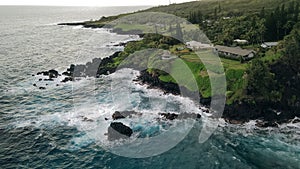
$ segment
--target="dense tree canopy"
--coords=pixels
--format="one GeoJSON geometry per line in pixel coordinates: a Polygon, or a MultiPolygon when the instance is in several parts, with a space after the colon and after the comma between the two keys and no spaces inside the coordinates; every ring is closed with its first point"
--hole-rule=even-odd
{"type": "Polygon", "coordinates": [[[188,19],[191,23],[198,24],[205,32],[209,37],[209,39],[215,43],[228,45],[232,45],[234,39],[244,39],[248,40],[252,44],[258,44],[264,41],[277,41],[281,40],[290,33],[294,26],[299,20],[299,2],[295,1],[291,1],[288,5],[283,4],[279,6],[272,11],[267,11],[263,6],[260,12],[248,14],[248,13],[231,14],[229,13],[226,14],[221,12],[221,6],[215,8],[213,16],[205,15],[204,16],[200,10],[190,12],[188,19]]]}

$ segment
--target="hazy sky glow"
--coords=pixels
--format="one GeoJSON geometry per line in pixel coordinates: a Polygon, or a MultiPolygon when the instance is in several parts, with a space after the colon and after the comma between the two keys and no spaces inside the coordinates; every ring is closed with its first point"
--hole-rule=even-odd
{"type": "MultiPolygon", "coordinates": [[[[153,5],[165,5],[169,4],[169,0],[0,0],[0,5],[35,5],[56,6],[134,6],[153,5]]],[[[192,0],[170,0],[172,4],[173,3],[179,3],[183,2],[194,1],[192,0]]]]}

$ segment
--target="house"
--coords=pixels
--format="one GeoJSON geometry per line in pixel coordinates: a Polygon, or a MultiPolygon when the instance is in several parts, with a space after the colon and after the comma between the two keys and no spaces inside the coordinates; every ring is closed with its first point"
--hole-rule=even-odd
{"type": "Polygon", "coordinates": [[[196,41],[189,41],[191,42],[186,42],[187,48],[194,50],[209,49],[213,48],[214,47],[210,44],[203,43],[196,41]]]}
{"type": "Polygon", "coordinates": [[[239,47],[230,47],[217,45],[214,49],[214,53],[218,54],[221,57],[237,60],[249,60],[254,58],[256,53],[256,52],[252,50],[248,50],[242,49],[239,47]]]}
{"type": "Polygon", "coordinates": [[[176,49],[177,51],[181,51],[185,49],[185,47],[183,46],[178,47],[176,49]]]}
{"type": "Polygon", "coordinates": [[[261,44],[261,47],[264,48],[270,48],[274,47],[278,45],[278,42],[265,42],[261,44]]]}
{"type": "Polygon", "coordinates": [[[232,18],[231,17],[223,17],[223,20],[227,20],[232,18]]]}
{"type": "Polygon", "coordinates": [[[161,55],[161,59],[164,60],[176,59],[178,57],[176,55],[172,55],[169,51],[163,51],[163,54],[161,55]]]}
{"type": "Polygon", "coordinates": [[[246,40],[236,39],[233,41],[239,44],[247,44],[249,42],[246,40]]]}

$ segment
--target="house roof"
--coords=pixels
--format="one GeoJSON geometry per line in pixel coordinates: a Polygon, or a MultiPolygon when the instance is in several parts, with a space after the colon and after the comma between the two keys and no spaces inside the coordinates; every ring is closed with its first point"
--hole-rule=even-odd
{"type": "Polygon", "coordinates": [[[254,53],[254,51],[252,50],[247,50],[236,47],[230,47],[217,45],[216,47],[215,45],[215,49],[217,49],[219,51],[223,52],[227,52],[229,53],[238,55],[243,56],[249,55],[250,53],[254,53]]]}
{"type": "Polygon", "coordinates": [[[278,42],[264,42],[263,44],[267,45],[268,46],[277,46],[278,44],[278,42]]]}
{"type": "Polygon", "coordinates": [[[191,42],[186,42],[186,45],[188,45],[188,47],[203,48],[210,48],[213,46],[210,44],[203,43],[196,41],[189,41],[191,42]]]}
{"type": "Polygon", "coordinates": [[[162,59],[165,60],[170,59],[174,59],[178,57],[176,55],[172,55],[169,51],[163,51],[162,55],[161,56],[162,59]]]}
{"type": "Polygon", "coordinates": [[[248,41],[247,40],[239,39],[235,39],[234,42],[241,43],[248,43],[248,41]]]}

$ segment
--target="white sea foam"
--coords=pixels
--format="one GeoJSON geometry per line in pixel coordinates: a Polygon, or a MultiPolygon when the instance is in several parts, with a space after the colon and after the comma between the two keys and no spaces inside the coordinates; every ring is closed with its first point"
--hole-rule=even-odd
{"type": "MultiPolygon", "coordinates": [[[[51,114],[38,116],[37,118],[16,123],[17,127],[29,126],[42,127],[53,127],[59,125],[65,125],[73,127],[76,127],[79,132],[83,132],[84,134],[74,137],[70,142],[69,148],[72,150],[81,146],[85,146],[93,142],[110,145],[105,134],[107,131],[108,127],[112,121],[111,116],[115,111],[132,110],[142,113],[142,116],[134,116],[131,118],[117,120],[133,128],[139,125],[150,132],[154,132],[158,128],[159,132],[167,132],[166,128],[161,126],[162,124],[167,125],[156,119],[160,117],[158,113],[162,112],[179,113],[177,112],[198,113],[204,114],[191,99],[164,93],[158,89],[147,89],[147,86],[131,82],[139,73],[130,69],[122,69],[115,73],[99,79],[90,78],[68,83],[73,86],[74,104],[74,110],[67,112],[58,112],[51,114]],[[91,94],[89,91],[94,91],[97,87],[95,84],[97,80],[104,80],[102,87],[106,89],[110,86],[113,86],[109,92],[104,95],[100,103],[97,97],[102,97],[101,90],[91,94]],[[149,106],[144,107],[140,105],[143,104],[141,97],[149,99],[149,106]],[[175,110],[166,106],[172,103],[179,105],[178,110],[175,110]],[[111,95],[115,95],[115,99],[110,99],[111,95]],[[110,120],[105,120],[106,117],[110,120]]],[[[178,120],[166,122],[170,125],[174,127],[172,130],[176,131],[177,133],[184,132],[189,125],[183,125],[184,123],[178,120]],[[180,124],[182,129],[179,130],[175,128],[175,127],[180,124]]],[[[131,140],[134,141],[138,135],[137,133],[131,140]]]]}

